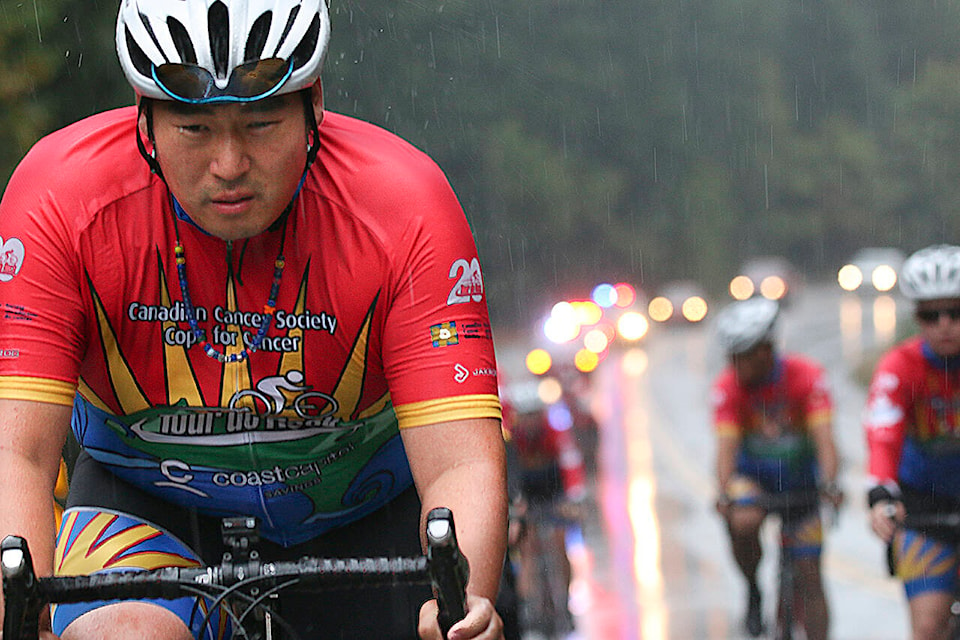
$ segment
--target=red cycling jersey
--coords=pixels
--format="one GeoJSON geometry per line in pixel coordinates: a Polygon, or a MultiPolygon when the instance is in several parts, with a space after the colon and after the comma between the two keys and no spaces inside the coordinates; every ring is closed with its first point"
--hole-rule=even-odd
{"type": "Polygon", "coordinates": [[[832,419],[832,402],[821,366],[797,354],[779,357],[769,379],[754,388],[740,385],[731,366],[726,368],[715,381],[712,399],[714,424],[718,435],[734,435],[742,438],[737,464],[737,472],[753,476],[765,487],[795,488],[815,482],[815,450],[809,433],[813,427],[830,423],[832,419]]]}
{"type": "Polygon", "coordinates": [[[227,243],[182,220],[179,225],[190,295],[206,340],[228,355],[237,353],[257,335],[282,241],[285,262],[274,319],[259,349],[243,362],[222,363],[205,355],[188,325],[174,255],[176,239],[171,198],[162,180],[151,174],[135,148],[137,109],[125,108],[90,117],[41,140],[18,167],[0,203],[0,397],[74,405],[73,430],[86,450],[118,476],[176,503],[216,515],[243,513],[261,516],[265,536],[290,545],[373,511],[412,484],[397,429],[459,419],[500,417],[495,359],[476,247],[460,205],[439,168],[424,154],[382,128],[329,112],[320,124],[320,157],[308,172],[286,223],[247,240],[227,243]]]}
{"type": "Polygon", "coordinates": [[[878,363],[870,385],[864,420],[868,449],[868,471],[877,483],[895,482],[926,493],[960,498],[960,367],[935,355],[918,335],[892,348],[878,363]]]}

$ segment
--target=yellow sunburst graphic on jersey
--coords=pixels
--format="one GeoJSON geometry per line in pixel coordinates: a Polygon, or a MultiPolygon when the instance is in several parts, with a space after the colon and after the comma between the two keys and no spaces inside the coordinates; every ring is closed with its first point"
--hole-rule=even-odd
{"type": "Polygon", "coordinates": [[[897,550],[897,577],[905,581],[915,580],[924,577],[932,577],[941,576],[952,570],[951,553],[945,546],[928,538],[914,537],[897,550]]]}
{"type": "MultiPolygon", "coordinates": [[[[249,360],[222,363],[219,398],[205,401],[196,373],[190,361],[186,345],[172,345],[164,342],[163,363],[165,373],[166,399],[163,404],[175,405],[184,400],[189,407],[228,406],[235,391],[254,387],[249,360]]],[[[122,352],[101,300],[91,283],[92,296],[110,380],[122,413],[129,414],[148,409],[151,405],[128,360],[122,352]]],[[[352,350],[344,365],[332,395],[337,404],[336,418],[348,421],[358,408],[366,369],[366,353],[373,313],[377,303],[376,297],[369,308],[363,324],[354,339],[352,350]]],[[[276,374],[283,375],[291,371],[304,371],[304,350],[303,329],[293,327],[284,335],[289,338],[298,338],[299,350],[286,352],[281,356],[276,374]]],[[[227,279],[225,295],[228,317],[237,317],[237,284],[232,276],[227,279]]],[[[309,261],[301,275],[297,299],[291,314],[305,313],[309,261]]],[[[160,305],[168,308],[173,304],[160,255],[158,250],[160,305]]],[[[79,389],[84,398],[102,410],[112,412],[109,406],[81,378],[79,389]]],[[[359,416],[361,418],[379,413],[390,400],[386,394],[359,416]]],[[[179,328],[174,320],[159,321],[161,335],[179,328]]],[[[227,356],[241,352],[242,346],[238,344],[227,347],[224,352],[227,356]]],[[[242,329],[239,325],[227,324],[225,329],[239,335],[242,329]]]]}

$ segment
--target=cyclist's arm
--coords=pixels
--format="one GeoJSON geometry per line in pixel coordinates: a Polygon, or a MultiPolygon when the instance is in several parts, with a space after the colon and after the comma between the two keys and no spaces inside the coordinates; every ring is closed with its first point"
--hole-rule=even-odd
{"type": "Polygon", "coordinates": [[[828,420],[822,420],[812,424],[809,431],[815,449],[821,484],[828,486],[836,486],[839,472],[839,459],[832,428],[832,422],[828,420]]]}
{"type": "Polygon", "coordinates": [[[908,389],[913,388],[901,376],[893,373],[899,368],[893,355],[888,355],[880,362],[871,382],[864,417],[864,428],[867,444],[867,470],[871,480],[868,496],[871,529],[883,540],[889,542],[895,533],[896,524],[890,517],[892,504],[896,519],[902,520],[905,513],[900,497],[898,481],[899,466],[906,433],[908,416],[912,413],[908,389]]]}
{"type": "Polygon", "coordinates": [[[61,452],[70,423],[71,407],[57,404],[20,400],[0,399],[0,538],[13,533],[27,538],[38,575],[52,575],[54,548],[54,513],[51,507],[51,501],[59,470],[61,452]]]}
{"type": "Polygon", "coordinates": [[[506,545],[507,501],[504,445],[499,421],[494,419],[468,419],[402,429],[403,442],[422,503],[422,518],[434,507],[448,507],[453,512],[460,546],[470,565],[468,593],[481,599],[468,602],[468,623],[472,632],[456,637],[499,637],[501,624],[493,610],[501,574],[506,545]]]}
{"type": "Polygon", "coordinates": [[[716,466],[718,501],[718,508],[725,516],[728,503],[727,492],[730,481],[735,474],[737,453],[741,442],[741,438],[738,432],[730,428],[724,428],[717,431],[716,456],[716,466]]]}

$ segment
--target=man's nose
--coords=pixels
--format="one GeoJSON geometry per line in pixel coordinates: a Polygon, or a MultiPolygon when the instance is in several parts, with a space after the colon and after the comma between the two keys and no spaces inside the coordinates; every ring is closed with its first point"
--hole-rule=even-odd
{"type": "Polygon", "coordinates": [[[250,169],[250,159],[245,142],[237,135],[229,134],[223,136],[218,143],[211,161],[210,170],[213,175],[224,181],[233,181],[244,175],[250,169]]]}

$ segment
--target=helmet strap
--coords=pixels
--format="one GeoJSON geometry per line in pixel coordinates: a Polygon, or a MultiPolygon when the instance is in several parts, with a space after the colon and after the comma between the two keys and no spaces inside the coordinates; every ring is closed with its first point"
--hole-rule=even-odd
{"type": "Polygon", "coordinates": [[[147,163],[152,173],[156,174],[161,180],[165,181],[160,165],[156,158],[156,144],[154,140],[152,102],[146,98],[141,98],[138,105],[138,124],[140,117],[144,117],[146,121],[147,131],[147,135],[152,148],[152,151],[147,151],[138,126],[136,129],[136,136],[138,149],[141,155],[147,163]]]}
{"type": "Polygon", "coordinates": [[[301,98],[303,105],[305,118],[307,129],[307,157],[304,172],[308,170],[315,160],[319,151],[319,133],[318,126],[312,100],[312,88],[308,88],[300,91],[301,98]]]}

